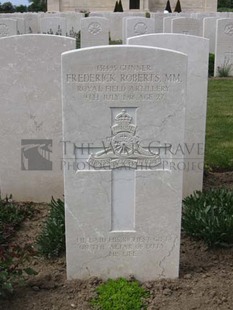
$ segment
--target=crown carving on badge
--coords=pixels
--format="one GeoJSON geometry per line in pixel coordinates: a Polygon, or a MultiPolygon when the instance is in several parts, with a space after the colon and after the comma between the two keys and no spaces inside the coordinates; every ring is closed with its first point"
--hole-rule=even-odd
{"type": "Polygon", "coordinates": [[[132,124],[131,125],[132,119],[132,117],[127,113],[125,109],[121,109],[123,110],[118,114],[116,115],[115,119],[115,123],[111,128],[114,135],[121,132],[128,132],[132,134],[135,134],[136,130],[136,126],[132,124]]]}

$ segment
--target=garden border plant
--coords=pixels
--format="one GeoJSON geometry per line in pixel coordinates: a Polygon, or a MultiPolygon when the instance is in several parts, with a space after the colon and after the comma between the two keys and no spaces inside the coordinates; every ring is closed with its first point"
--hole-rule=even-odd
{"type": "Polygon", "coordinates": [[[41,234],[38,236],[36,241],[38,250],[39,253],[47,258],[57,257],[61,255],[61,254],[65,252],[65,219],[64,202],[60,199],[55,200],[53,197],[50,203],[50,208],[49,215],[47,219],[44,224],[41,234]]]}
{"type": "Polygon", "coordinates": [[[213,189],[202,192],[198,191],[183,200],[183,206],[182,227],[187,234],[195,238],[203,240],[209,247],[233,247],[233,191],[223,188],[219,189],[213,189]]]}
{"type": "Polygon", "coordinates": [[[31,204],[25,203],[18,204],[13,202],[11,196],[4,199],[2,199],[0,194],[0,298],[5,297],[14,292],[15,285],[20,285],[24,284],[27,275],[32,275],[37,274],[31,267],[24,268],[23,265],[35,252],[33,248],[32,244],[27,244],[23,246],[18,245],[13,242],[12,239],[15,233],[19,228],[22,222],[27,218],[33,216],[33,209],[31,204]]]}

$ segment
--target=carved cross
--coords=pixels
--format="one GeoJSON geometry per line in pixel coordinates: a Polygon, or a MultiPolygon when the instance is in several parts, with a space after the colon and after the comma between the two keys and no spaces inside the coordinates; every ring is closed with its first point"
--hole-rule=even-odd
{"type": "MultiPolygon", "coordinates": [[[[87,160],[91,170],[111,170],[112,177],[111,180],[111,208],[112,212],[111,225],[111,231],[135,231],[135,200],[136,178],[136,171],[139,169],[144,169],[149,171],[161,164],[160,154],[162,150],[170,149],[172,145],[160,145],[152,147],[149,149],[141,146],[141,140],[136,134],[136,108],[128,108],[124,109],[118,108],[111,108],[112,120],[112,124],[111,128],[112,136],[106,139],[108,141],[101,147],[88,147],[88,152],[92,151],[87,160]]],[[[76,147],[76,157],[78,160],[85,149],[83,148],[76,147]]]]}

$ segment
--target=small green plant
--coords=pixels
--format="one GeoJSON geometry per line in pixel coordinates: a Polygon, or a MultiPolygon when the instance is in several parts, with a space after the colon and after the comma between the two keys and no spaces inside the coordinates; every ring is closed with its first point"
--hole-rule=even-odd
{"type": "Polygon", "coordinates": [[[3,200],[0,195],[0,244],[7,242],[11,236],[13,236],[15,232],[19,227],[22,221],[26,218],[32,216],[33,212],[33,209],[31,203],[26,203],[18,204],[13,202],[11,196],[7,197],[3,200]]]}
{"type": "Polygon", "coordinates": [[[145,14],[146,19],[147,18],[150,18],[150,12],[147,11],[145,14]]]}
{"type": "Polygon", "coordinates": [[[65,251],[65,222],[64,207],[64,203],[61,199],[55,200],[52,198],[50,205],[50,210],[48,218],[44,224],[41,234],[38,236],[37,241],[38,252],[42,255],[48,258],[57,257],[65,251]]]}
{"type": "Polygon", "coordinates": [[[232,65],[233,64],[229,63],[229,60],[225,60],[223,65],[218,67],[217,69],[218,71],[218,75],[221,77],[229,77],[232,67],[232,65]]]}
{"type": "Polygon", "coordinates": [[[35,270],[29,267],[25,268],[22,267],[25,261],[28,261],[30,257],[35,254],[35,252],[31,244],[27,244],[23,247],[18,245],[12,244],[6,245],[0,245],[0,298],[5,297],[14,292],[14,285],[22,285],[25,283],[25,279],[27,275],[36,275],[37,273],[35,270]]]}
{"type": "Polygon", "coordinates": [[[122,44],[122,40],[111,40],[110,38],[109,43],[111,45],[121,45],[122,44]]]}
{"type": "Polygon", "coordinates": [[[3,200],[0,195],[0,298],[5,297],[13,292],[15,284],[24,284],[25,276],[28,275],[37,274],[34,270],[30,268],[23,268],[22,265],[34,252],[32,245],[28,244],[22,247],[11,242],[12,238],[22,222],[28,217],[32,216],[33,212],[32,204],[24,203],[18,204],[12,201],[11,196],[4,199],[3,200]]]}
{"type": "Polygon", "coordinates": [[[215,55],[211,53],[209,55],[209,64],[208,73],[209,77],[213,77],[214,75],[214,67],[215,55]]]}
{"type": "Polygon", "coordinates": [[[149,296],[149,292],[148,292],[143,288],[140,285],[136,280],[129,281],[123,278],[120,278],[116,280],[109,279],[106,283],[101,284],[97,289],[97,297],[93,300],[91,302],[93,309],[100,310],[140,310],[145,309],[145,304],[144,299],[149,296]]]}
{"type": "Polygon", "coordinates": [[[198,239],[202,239],[209,247],[224,246],[233,246],[233,192],[223,188],[221,189],[214,189],[204,192],[200,192],[198,191],[183,200],[183,208],[182,227],[187,234],[198,239]]]}

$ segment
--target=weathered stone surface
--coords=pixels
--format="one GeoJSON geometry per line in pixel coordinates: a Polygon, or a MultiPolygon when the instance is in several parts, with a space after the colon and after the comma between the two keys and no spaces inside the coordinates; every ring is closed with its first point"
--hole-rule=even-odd
{"type": "Polygon", "coordinates": [[[155,24],[154,19],[150,18],[140,17],[125,17],[123,20],[123,25],[122,32],[123,30],[122,37],[123,43],[126,43],[127,38],[140,35],[147,34],[155,32],[154,31],[155,24]]]}
{"type": "Polygon", "coordinates": [[[0,191],[3,196],[12,194],[15,200],[22,201],[49,202],[52,196],[62,198],[63,190],[62,154],[61,89],[61,64],[61,53],[75,48],[75,39],[46,35],[27,35],[0,38],[0,65],[1,69],[0,82],[1,99],[0,104],[0,135],[1,139],[0,158],[0,191]]]}
{"type": "Polygon", "coordinates": [[[188,54],[187,98],[186,103],[185,128],[185,145],[181,146],[184,157],[184,162],[180,161],[180,165],[176,168],[184,170],[183,197],[191,194],[196,190],[202,190],[203,179],[204,159],[205,137],[206,111],[207,101],[208,66],[209,48],[208,40],[200,37],[177,34],[154,34],[152,35],[148,35],[136,37],[128,39],[128,43],[134,45],[155,46],[153,47],[167,48],[181,52],[188,54]],[[199,49],[192,48],[197,45],[199,49]]]}
{"type": "Polygon", "coordinates": [[[87,17],[89,18],[85,18],[81,19],[81,48],[95,46],[108,45],[109,43],[109,32],[110,28],[109,25],[109,21],[107,18],[101,17],[87,17]]]}
{"type": "Polygon", "coordinates": [[[217,17],[205,17],[203,20],[203,37],[209,39],[209,45],[210,45],[209,49],[210,53],[215,53],[215,49],[216,35],[216,31],[217,17]]]}
{"type": "Polygon", "coordinates": [[[203,22],[201,19],[197,19],[184,17],[179,17],[181,18],[174,18],[171,23],[171,32],[174,33],[180,33],[188,35],[201,36],[203,36],[203,22]]]}
{"type": "Polygon", "coordinates": [[[3,37],[12,36],[17,35],[17,21],[15,19],[5,18],[1,18],[0,21],[0,38],[3,37]]]}
{"type": "Polygon", "coordinates": [[[221,19],[217,20],[216,42],[215,57],[215,76],[219,76],[219,69],[225,68],[225,69],[229,68],[229,76],[233,76],[233,18],[229,19],[221,19]]]}
{"type": "Polygon", "coordinates": [[[65,36],[67,32],[66,21],[67,20],[63,17],[58,17],[52,16],[54,17],[42,17],[40,20],[40,25],[41,33],[44,34],[49,34],[65,36]]]}
{"type": "Polygon", "coordinates": [[[178,278],[182,187],[183,172],[171,169],[170,162],[178,163],[172,154],[184,137],[184,112],[186,89],[187,56],[181,53],[148,47],[124,46],[112,46],[86,49],[62,54],[63,95],[63,115],[64,133],[63,140],[67,141],[64,148],[65,174],[66,244],[68,279],[96,276],[106,279],[132,275],[141,280],[150,280],[158,278],[178,278]]]}

